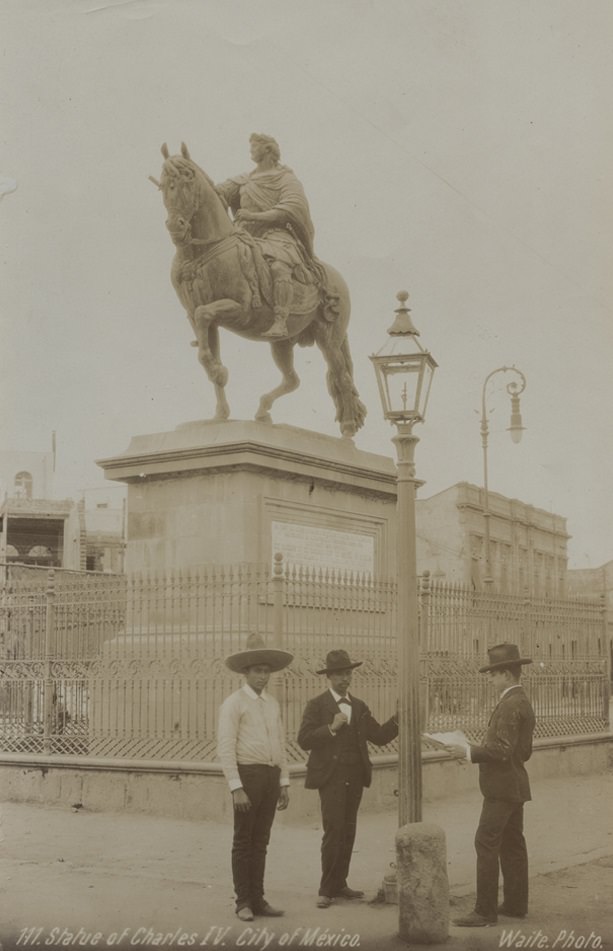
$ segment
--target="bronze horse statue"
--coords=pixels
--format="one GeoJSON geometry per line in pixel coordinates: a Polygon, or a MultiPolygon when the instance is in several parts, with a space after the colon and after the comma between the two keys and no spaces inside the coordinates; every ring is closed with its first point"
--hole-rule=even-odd
{"type": "Polygon", "coordinates": [[[170,156],[166,144],[161,149],[164,160],[160,183],[151,178],[161,191],[168,215],[166,225],[176,249],[171,271],[171,280],[195,333],[199,360],[214,386],[216,395],[216,420],[228,419],[230,411],[225,394],[228,372],[220,359],[219,328],[223,327],[249,339],[270,342],[273,359],[283,375],[280,385],[261,396],[255,419],[271,423],[270,409],[277,398],[296,389],[300,381],[294,367],[293,346],[317,344],[327,363],[327,386],[336,408],[336,418],[343,436],[352,437],[363,424],[366,412],[353,381],[353,368],[347,335],[350,307],[348,287],[340,274],[326,263],[319,262],[330,299],[335,301],[334,313],[327,306],[319,287],[303,288],[296,294],[287,322],[287,334],[280,339],[271,339],[266,333],[273,322],[270,288],[271,279],[269,265],[261,252],[260,241],[231,220],[227,209],[210,178],[191,158],[186,146],[182,143],[180,155],[170,156]]]}

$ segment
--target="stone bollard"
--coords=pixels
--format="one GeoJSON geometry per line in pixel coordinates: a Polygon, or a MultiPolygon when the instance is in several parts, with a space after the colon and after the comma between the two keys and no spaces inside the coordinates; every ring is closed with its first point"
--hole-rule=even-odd
{"type": "Polygon", "coordinates": [[[417,944],[431,944],[444,942],[448,938],[449,922],[449,888],[447,870],[446,842],[443,830],[435,825],[422,822],[408,824],[398,829],[396,836],[398,898],[399,912],[399,935],[403,940],[417,944]]]}

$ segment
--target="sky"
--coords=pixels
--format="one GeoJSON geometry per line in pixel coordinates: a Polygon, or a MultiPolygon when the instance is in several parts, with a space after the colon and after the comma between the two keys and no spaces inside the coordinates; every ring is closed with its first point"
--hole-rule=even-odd
{"type": "MultiPolygon", "coordinates": [[[[149,180],[160,175],[162,142],[175,154],[183,141],[215,182],[250,169],[248,139],[253,130],[275,135],[283,157],[304,184],[316,230],[316,253],[342,272],[352,293],[350,337],[357,386],[368,409],[366,424],[356,437],[357,447],[393,457],[392,430],[382,417],[370,355],[384,345],[399,290],[407,289],[414,322],[439,365],[415,457],[424,498],[462,480],[483,484],[479,415],[483,383],[491,370],[516,364],[528,381],[521,403],[525,433],[517,446],[508,438],[510,374],[496,373],[489,386],[489,488],[567,518],[570,567],[594,567],[613,559],[612,321],[611,310],[613,109],[612,4],[607,0],[312,0],[307,4],[293,0],[3,0],[0,9],[0,189],[1,281],[0,448],[46,452],[57,432],[56,495],[73,495],[104,482],[97,460],[122,453],[134,434],[171,430],[183,422],[213,416],[214,392],[190,346],[191,330],[168,277],[173,254],[160,195],[149,180]]],[[[253,418],[259,394],[277,383],[269,347],[223,332],[222,357],[231,374],[227,390],[233,418],[253,418]]],[[[274,404],[274,421],[338,435],[319,351],[296,348],[301,389],[274,404]]]]}

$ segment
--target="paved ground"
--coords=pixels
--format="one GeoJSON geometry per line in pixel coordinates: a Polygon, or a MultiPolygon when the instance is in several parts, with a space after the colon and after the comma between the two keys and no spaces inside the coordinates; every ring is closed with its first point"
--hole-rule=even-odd
{"type": "MultiPolygon", "coordinates": [[[[267,868],[267,898],[287,910],[284,919],[258,919],[245,926],[234,916],[229,865],[230,825],[126,815],[78,812],[65,808],[6,802],[1,806],[4,836],[0,851],[0,938],[6,950],[13,947],[202,947],[239,948],[314,947],[407,948],[397,937],[398,908],[373,901],[394,856],[395,815],[361,814],[350,883],[367,891],[365,902],[339,902],[325,911],[316,910],[320,832],[319,824],[293,822],[290,809],[275,821],[267,868]],[[102,933],[96,943],[86,935],[102,933]]],[[[526,806],[526,831],[531,859],[532,894],[530,916],[520,923],[502,919],[496,927],[469,931],[452,927],[446,948],[475,950],[503,947],[570,949],[613,948],[613,773],[542,781],[533,785],[534,801],[526,806]]],[[[453,914],[471,909],[475,862],[472,841],[480,807],[480,796],[475,793],[424,805],[424,819],[445,828],[453,914]]]]}

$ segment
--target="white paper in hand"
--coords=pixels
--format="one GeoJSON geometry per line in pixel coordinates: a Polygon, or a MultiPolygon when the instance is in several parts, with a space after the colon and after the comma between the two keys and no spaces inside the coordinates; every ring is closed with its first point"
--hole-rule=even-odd
{"type": "Polygon", "coordinates": [[[470,742],[466,736],[460,729],[456,731],[443,733],[424,734],[426,738],[433,740],[443,746],[454,745],[458,745],[462,746],[467,750],[470,746],[470,742]]]}

